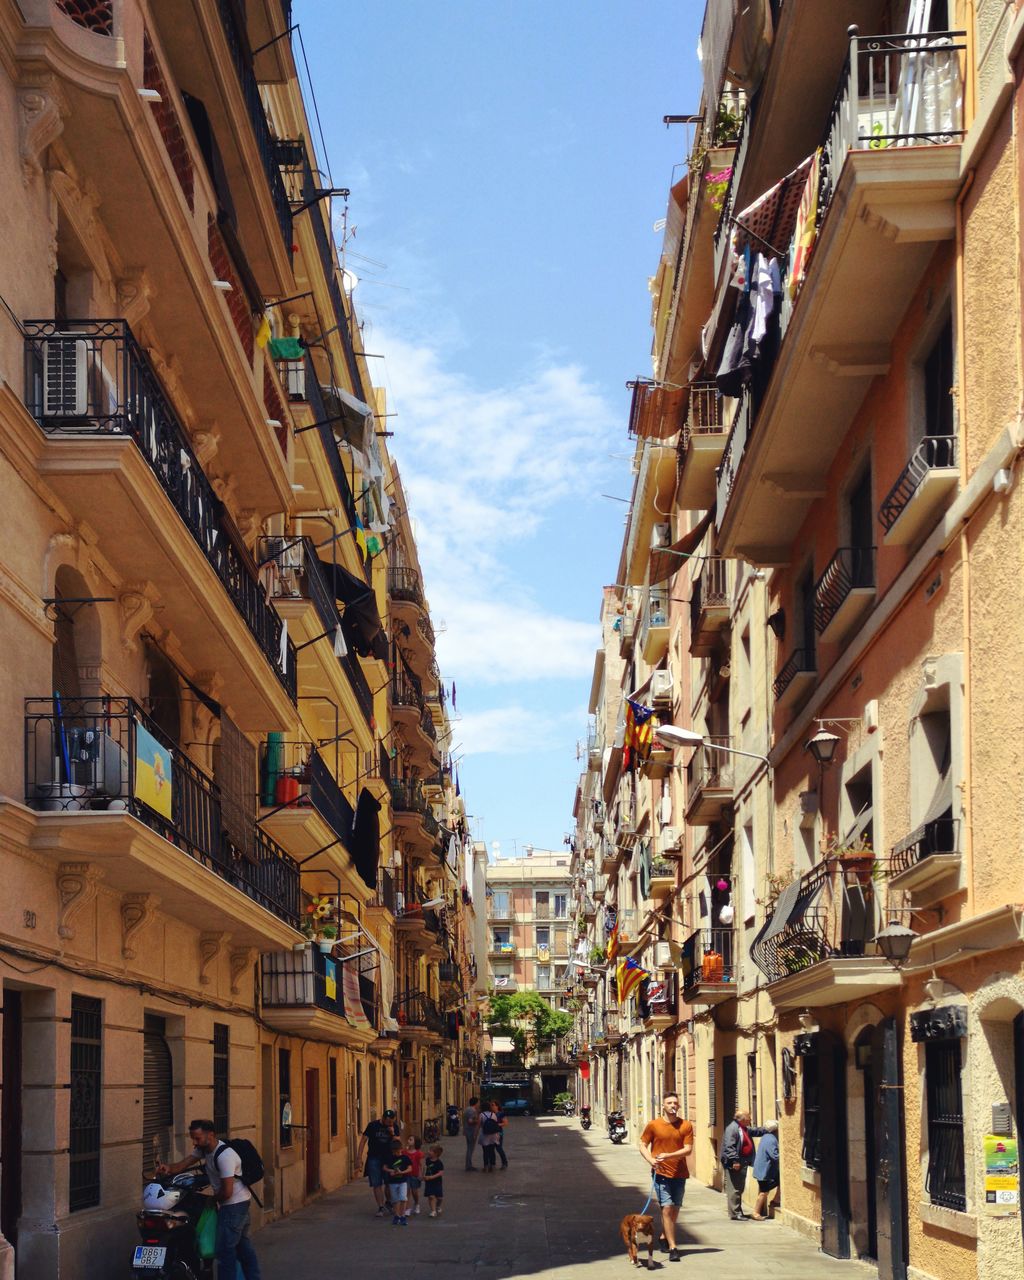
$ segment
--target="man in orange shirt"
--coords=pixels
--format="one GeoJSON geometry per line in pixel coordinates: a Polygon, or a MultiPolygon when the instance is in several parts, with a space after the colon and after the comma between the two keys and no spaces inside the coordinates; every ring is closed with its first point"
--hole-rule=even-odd
{"type": "Polygon", "coordinates": [[[641,1136],[641,1150],[645,1159],[654,1171],[654,1190],[660,1205],[664,1235],[669,1251],[669,1261],[678,1261],[680,1256],[676,1246],[675,1227],[683,1199],[688,1172],[687,1159],[693,1148],[693,1125],[679,1115],[679,1099],[676,1093],[668,1093],[663,1100],[662,1116],[649,1122],[641,1136]]]}

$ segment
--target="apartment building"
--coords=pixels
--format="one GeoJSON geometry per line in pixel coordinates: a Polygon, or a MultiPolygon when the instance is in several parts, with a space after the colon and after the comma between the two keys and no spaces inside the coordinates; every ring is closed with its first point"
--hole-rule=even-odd
{"type": "Polygon", "coordinates": [[[8,749],[0,758],[0,814],[8,889],[0,921],[3,1010],[0,1122],[0,1274],[105,1280],[130,1245],[144,1176],[158,1159],[182,1154],[195,1115],[257,1143],[266,1161],[262,1221],[354,1176],[357,1136],[372,1114],[399,1104],[414,1122],[467,1095],[476,1066],[473,1010],[463,1002],[474,976],[470,843],[445,752],[450,742],[429,624],[398,474],[377,424],[386,408],[367,371],[333,241],[331,198],[315,153],[288,35],[288,4],[27,0],[0,7],[4,263],[0,273],[0,440],[4,536],[0,625],[6,651],[0,705],[8,749]]]}
{"type": "Polygon", "coordinates": [[[497,991],[535,990],[556,1004],[569,958],[570,851],[541,850],[527,844],[523,856],[489,861],[486,870],[489,986],[497,991]]]}
{"type": "MultiPolygon", "coordinates": [[[[694,735],[675,755],[672,817],[685,817],[684,859],[675,893],[681,994],[676,1083],[696,1124],[695,1173],[717,1180],[716,1141],[737,1105],[781,1124],[783,1218],[834,1256],[874,1262],[881,1277],[1012,1276],[1022,1267],[1019,1191],[1011,1152],[1024,1122],[1024,885],[1016,761],[1017,674],[1006,622],[1016,614],[1021,507],[1016,471],[1021,445],[1021,270],[1016,251],[1021,19],[1020,6],[931,0],[821,4],[768,0],[761,4],[708,4],[700,43],[704,96],[685,178],[673,186],[654,292],[654,378],[637,386],[631,420],[644,441],[619,584],[623,635],[634,581],[627,556],[643,485],[662,453],[676,461],[668,545],[685,563],[667,566],[672,722],[694,735]]],[[[622,684],[641,691],[643,668],[622,684]]]]}

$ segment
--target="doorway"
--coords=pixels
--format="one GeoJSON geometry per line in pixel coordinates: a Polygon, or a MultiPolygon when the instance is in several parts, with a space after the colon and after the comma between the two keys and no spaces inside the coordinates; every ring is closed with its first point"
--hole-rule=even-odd
{"type": "Polygon", "coordinates": [[[848,1138],[846,1089],[845,1085],[846,1057],[845,1047],[838,1036],[829,1031],[819,1031],[815,1038],[818,1063],[819,1115],[818,1141],[822,1216],[822,1251],[831,1256],[844,1259],[850,1257],[849,1226],[848,1138]]]}
{"type": "Polygon", "coordinates": [[[2,1093],[0,1097],[0,1232],[13,1247],[17,1244],[18,1223],[22,1212],[22,1105],[23,1025],[21,992],[11,988],[3,988],[2,1093]]]}
{"type": "Polygon", "coordinates": [[[873,1029],[870,1067],[874,1088],[874,1126],[867,1131],[872,1137],[874,1156],[874,1200],[876,1208],[876,1252],[879,1280],[906,1280],[908,1260],[902,1061],[899,1025],[894,1017],[886,1017],[873,1029]]]}
{"type": "Polygon", "coordinates": [[[320,1106],[319,1073],[318,1069],[307,1069],[305,1075],[305,1134],[306,1140],[305,1163],[305,1190],[307,1195],[314,1195],[320,1189],[320,1106]]]}
{"type": "MultiPolygon", "coordinates": [[[[852,1174],[855,1181],[863,1180],[863,1204],[867,1224],[860,1257],[877,1259],[877,1155],[875,1139],[876,1097],[877,1082],[874,1069],[873,1041],[874,1031],[873,1027],[865,1027],[854,1044],[855,1068],[860,1072],[862,1093],[863,1153],[864,1159],[862,1176],[857,1171],[852,1174]]],[[[856,1202],[858,1198],[855,1192],[850,1198],[856,1202]]]]}

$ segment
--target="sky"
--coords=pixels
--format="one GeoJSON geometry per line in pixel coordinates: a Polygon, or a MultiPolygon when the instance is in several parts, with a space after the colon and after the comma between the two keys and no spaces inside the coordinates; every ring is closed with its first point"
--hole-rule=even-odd
{"type": "Polygon", "coordinates": [[[328,0],[295,0],[293,11],[308,62],[334,185],[350,188],[345,267],[357,277],[354,294],[364,350],[386,356],[368,361],[375,382],[387,389],[392,450],[409,500],[443,677],[458,690],[453,746],[473,835],[503,857],[521,854],[525,844],[558,849],[570,831],[596,646],[602,584],[614,582],[628,505],[632,483],[626,380],[651,373],[650,278],[657,268],[669,188],[690,144],[686,126],[664,127],[663,115],[696,112],[700,95],[697,47],[703,0],[375,0],[357,5],[328,0]]]}

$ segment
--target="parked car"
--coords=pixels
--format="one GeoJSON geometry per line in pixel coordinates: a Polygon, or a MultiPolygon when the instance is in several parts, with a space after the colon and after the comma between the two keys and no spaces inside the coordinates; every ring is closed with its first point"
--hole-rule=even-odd
{"type": "Polygon", "coordinates": [[[524,1098],[511,1098],[502,1102],[501,1106],[506,1115],[520,1114],[529,1116],[532,1112],[529,1100],[524,1098]]]}

